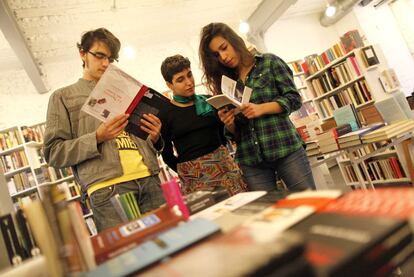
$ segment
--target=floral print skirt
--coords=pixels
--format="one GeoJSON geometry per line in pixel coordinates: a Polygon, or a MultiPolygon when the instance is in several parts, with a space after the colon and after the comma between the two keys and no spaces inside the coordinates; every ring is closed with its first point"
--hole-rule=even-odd
{"type": "Polygon", "coordinates": [[[238,166],[234,161],[226,147],[221,146],[212,152],[190,161],[178,163],[177,170],[182,183],[182,190],[185,195],[195,191],[202,190],[213,190],[222,187],[226,188],[229,194],[232,195],[242,192],[247,191],[247,187],[244,181],[243,182],[241,171],[238,166]]]}

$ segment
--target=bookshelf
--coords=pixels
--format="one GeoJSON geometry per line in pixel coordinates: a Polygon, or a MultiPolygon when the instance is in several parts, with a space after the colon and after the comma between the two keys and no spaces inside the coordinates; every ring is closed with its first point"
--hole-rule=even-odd
{"type": "MultiPolygon", "coordinates": [[[[378,99],[384,98],[384,91],[379,79],[381,73],[387,66],[385,59],[381,50],[377,45],[371,45],[365,47],[357,48],[347,53],[340,51],[330,51],[331,54],[325,54],[329,49],[320,55],[327,58],[324,59],[314,59],[308,62],[313,69],[310,74],[305,80],[309,89],[313,96],[313,101],[318,114],[323,121],[333,118],[334,111],[339,108],[352,103],[356,107],[357,112],[363,108],[372,105],[378,99]],[[374,49],[376,64],[367,64],[364,53],[367,48],[374,49]],[[324,61],[322,64],[320,60],[324,61]]],[[[362,116],[360,120],[364,121],[362,116]]]]}
{"type": "Polygon", "coordinates": [[[411,177],[407,165],[407,161],[405,155],[400,150],[404,141],[411,138],[411,133],[407,133],[401,137],[389,140],[362,145],[358,147],[351,148],[343,153],[337,160],[340,170],[344,178],[346,185],[373,189],[377,186],[393,184],[398,185],[411,183],[411,177]]]}
{"type": "Polygon", "coordinates": [[[93,234],[95,229],[91,215],[93,215],[88,199],[84,204],[80,201],[81,195],[79,185],[75,182],[71,168],[56,169],[47,165],[42,151],[43,143],[43,135],[45,127],[45,122],[31,126],[16,126],[6,129],[0,130],[0,165],[5,177],[9,194],[15,209],[20,208],[31,199],[35,199],[42,198],[41,191],[41,186],[57,185],[61,191],[65,193],[67,201],[79,201],[83,211],[85,219],[90,218],[91,222],[87,223],[90,228],[90,233],[93,234]]]}
{"type": "Polygon", "coordinates": [[[296,87],[302,98],[302,107],[298,110],[294,112],[290,115],[290,118],[294,124],[296,128],[300,128],[300,127],[304,126],[310,122],[315,120],[319,120],[319,116],[316,111],[313,100],[313,97],[308,88],[305,79],[305,73],[301,66],[302,60],[297,60],[293,61],[287,62],[293,73],[293,79],[296,87]]]}

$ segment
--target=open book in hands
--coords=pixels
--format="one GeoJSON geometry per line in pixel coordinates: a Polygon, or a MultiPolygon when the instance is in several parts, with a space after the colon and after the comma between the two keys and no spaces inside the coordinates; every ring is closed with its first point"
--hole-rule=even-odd
{"type": "Polygon", "coordinates": [[[207,102],[216,109],[220,109],[224,107],[231,109],[236,108],[235,112],[236,114],[240,112],[239,108],[243,104],[245,104],[249,102],[252,91],[252,89],[246,86],[242,83],[234,80],[224,75],[223,74],[221,84],[222,94],[213,96],[207,99],[207,102]]]}
{"type": "Polygon", "coordinates": [[[105,122],[117,115],[125,113],[130,114],[129,121],[125,130],[145,140],[149,135],[140,128],[141,124],[140,120],[144,114],[152,114],[157,115],[162,107],[170,103],[169,99],[152,89],[147,87],[114,65],[110,64],[90,94],[82,108],[83,111],[104,122],[105,122]]]}

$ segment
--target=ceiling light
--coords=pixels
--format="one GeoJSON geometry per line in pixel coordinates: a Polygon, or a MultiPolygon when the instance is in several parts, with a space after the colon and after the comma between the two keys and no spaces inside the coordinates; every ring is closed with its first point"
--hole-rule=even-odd
{"type": "Polygon", "coordinates": [[[240,33],[245,34],[247,34],[249,31],[250,27],[248,23],[244,21],[242,21],[239,26],[239,29],[240,33]]]}
{"type": "Polygon", "coordinates": [[[132,59],[134,58],[136,53],[135,54],[135,49],[133,47],[128,45],[123,48],[123,55],[128,59],[132,59]]]}
{"type": "Polygon", "coordinates": [[[332,5],[327,5],[327,7],[325,11],[326,16],[331,17],[335,15],[336,11],[336,7],[332,5]]]}

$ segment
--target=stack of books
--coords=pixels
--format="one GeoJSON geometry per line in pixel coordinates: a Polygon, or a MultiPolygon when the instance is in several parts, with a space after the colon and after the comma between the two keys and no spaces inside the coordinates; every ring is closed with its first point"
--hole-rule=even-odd
{"type": "Polygon", "coordinates": [[[313,156],[321,154],[318,143],[317,141],[307,141],[306,144],[306,150],[307,156],[313,156]]]}
{"type": "Polygon", "coordinates": [[[357,145],[361,145],[362,143],[362,139],[361,141],[362,136],[374,131],[384,126],[384,123],[377,123],[370,126],[365,127],[355,131],[348,133],[338,137],[338,143],[340,148],[345,148],[357,145]]]}
{"type": "Polygon", "coordinates": [[[305,240],[307,244],[306,257],[316,270],[317,276],[389,276],[395,268],[408,259],[414,252],[413,233],[409,221],[414,212],[414,190],[410,188],[393,188],[391,189],[378,189],[374,191],[353,191],[330,203],[321,210],[302,221],[291,229],[305,236],[305,240]]]}
{"type": "Polygon", "coordinates": [[[317,140],[319,145],[319,149],[321,153],[328,153],[339,149],[339,148],[336,141],[335,135],[333,131],[333,129],[332,129],[317,135],[317,140]]]}
{"type": "Polygon", "coordinates": [[[141,215],[135,196],[133,192],[129,192],[120,195],[118,194],[114,195],[110,200],[114,207],[116,211],[123,221],[123,222],[127,222],[141,217],[141,215]]]}
{"type": "Polygon", "coordinates": [[[368,143],[386,140],[391,139],[412,131],[414,130],[414,120],[409,119],[407,120],[402,120],[388,125],[371,132],[367,134],[362,136],[362,139],[363,143],[368,143]]]}

